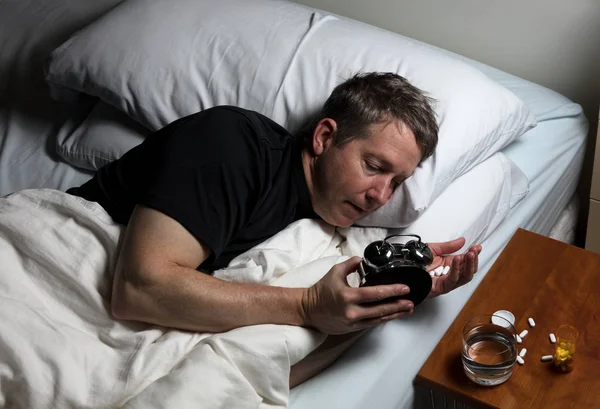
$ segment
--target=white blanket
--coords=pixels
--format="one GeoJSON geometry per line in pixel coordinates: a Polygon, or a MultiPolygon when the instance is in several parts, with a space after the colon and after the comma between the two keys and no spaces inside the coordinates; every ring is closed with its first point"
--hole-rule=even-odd
{"type": "MultiPolygon", "coordinates": [[[[27,190],[0,199],[0,407],[33,409],[62,408],[286,408],[288,404],[290,367],[323,342],[324,335],[301,327],[278,325],[262,325],[239,328],[222,334],[199,334],[137,323],[115,321],[111,316],[109,307],[112,279],[121,229],[99,205],[53,190],[27,190]]],[[[285,286],[308,286],[315,282],[335,264],[345,259],[344,249],[360,248],[386,233],[379,229],[355,229],[361,233],[343,237],[332,228],[316,221],[300,220],[266,242],[232,261],[231,267],[214,274],[225,279],[285,286]]]]}

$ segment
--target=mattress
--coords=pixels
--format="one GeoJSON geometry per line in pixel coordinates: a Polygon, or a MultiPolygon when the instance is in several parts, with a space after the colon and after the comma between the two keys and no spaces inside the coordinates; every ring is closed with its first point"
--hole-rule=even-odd
{"type": "Polygon", "coordinates": [[[575,240],[578,218],[580,207],[579,195],[575,194],[560,215],[559,218],[552,228],[548,236],[549,237],[556,240],[571,244],[575,243],[575,240]]]}
{"type": "Polygon", "coordinates": [[[519,166],[530,180],[530,192],[508,215],[496,230],[482,244],[479,271],[471,283],[443,296],[421,305],[413,316],[390,322],[375,328],[365,335],[339,360],[324,372],[291,390],[290,409],[342,408],[347,409],[360,408],[397,409],[431,406],[430,392],[413,387],[413,380],[435,346],[490,268],[512,235],[519,227],[545,235],[549,234],[574,194],[583,160],[587,130],[587,122],[579,106],[560,95],[537,85],[479,64],[484,72],[516,93],[532,108],[540,122],[537,127],[528,132],[504,150],[505,155],[519,166]]]}

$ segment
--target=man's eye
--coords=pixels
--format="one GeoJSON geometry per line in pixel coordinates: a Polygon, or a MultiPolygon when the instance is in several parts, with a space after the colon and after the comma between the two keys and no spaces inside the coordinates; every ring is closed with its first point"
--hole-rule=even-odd
{"type": "Polygon", "coordinates": [[[365,161],[366,168],[372,171],[379,171],[379,167],[376,165],[368,161],[365,161]]]}

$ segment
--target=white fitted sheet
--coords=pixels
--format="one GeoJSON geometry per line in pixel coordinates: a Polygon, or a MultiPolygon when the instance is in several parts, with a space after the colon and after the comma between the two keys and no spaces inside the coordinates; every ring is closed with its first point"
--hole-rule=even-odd
{"type": "Polygon", "coordinates": [[[94,101],[71,107],[52,101],[44,78],[43,65],[50,51],[67,39],[70,35],[110,9],[121,0],[82,1],[78,0],[6,0],[0,2],[0,196],[27,188],[53,188],[64,189],[81,183],[90,177],[90,173],[76,168],[63,161],[55,152],[55,135],[65,118],[87,113],[94,101]]]}
{"type": "Polygon", "coordinates": [[[327,370],[291,391],[290,409],[327,408],[360,409],[367,408],[390,409],[419,408],[429,404],[429,394],[420,389],[416,395],[413,380],[429,355],[491,266],[517,228],[521,227],[548,236],[575,191],[584,155],[587,122],[580,108],[562,96],[535,84],[481,66],[487,74],[510,88],[532,107],[540,121],[539,125],[502,151],[523,170],[530,180],[530,192],[512,211],[494,232],[482,244],[479,272],[471,283],[449,294],[421,305],[413,316],[387,323],[372,330],[364,336],[339,360],[327,370]]]}

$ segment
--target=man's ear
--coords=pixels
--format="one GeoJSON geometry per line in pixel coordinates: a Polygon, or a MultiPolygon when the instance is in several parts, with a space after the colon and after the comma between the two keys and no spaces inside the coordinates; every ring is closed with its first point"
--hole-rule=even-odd
{"type": "Polygon", "coordinates": [[[328,149],[333,145],[333,139],[337,131],[337,123],[333,119],[329,118],[324,118],[319,121],[315,127],[312,138],[312,142],[311,147],[315,156],[320,156],[328,149]]]}

